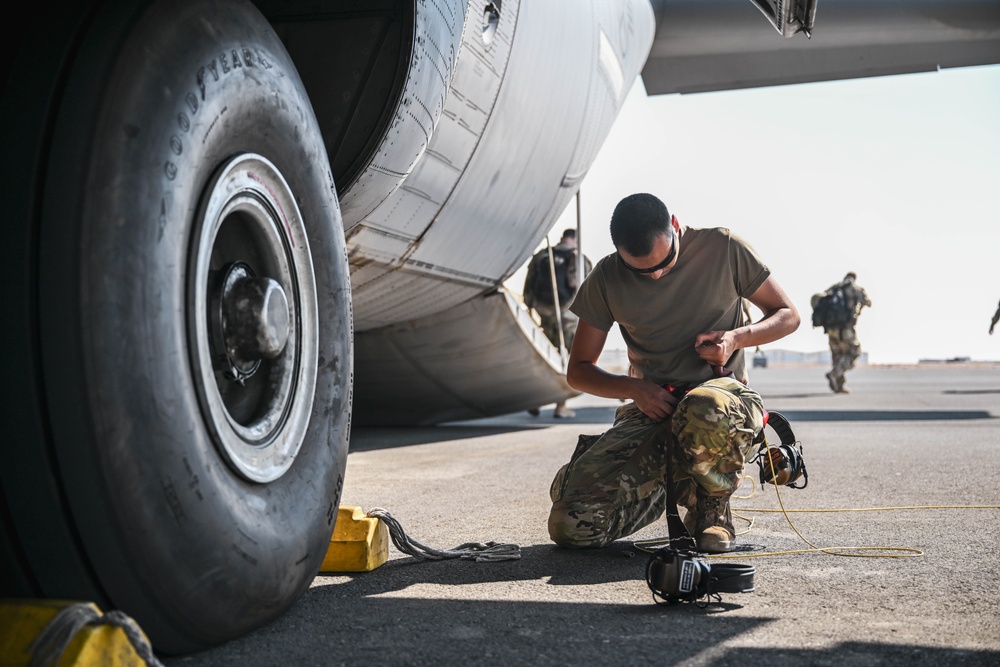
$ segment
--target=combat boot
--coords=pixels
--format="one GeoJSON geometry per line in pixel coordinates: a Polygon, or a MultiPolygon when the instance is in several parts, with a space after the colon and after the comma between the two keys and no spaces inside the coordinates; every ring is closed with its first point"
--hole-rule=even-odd
{"type": "Polygon", "coordinates": [[[576,415],[575,411],[570,408],[566,407],[565,402],[561,402],[556,405],[554,412],[554,418],[574,418],[576,415]]]}
{"type": "Polygon", "coordinates": [[[699,550],[708,553],[723,553],[732,551],[735,545],[735,531],[732,520],[729,497],[710,496],[699,491],[697,504],[694,536],[699,550]]]}

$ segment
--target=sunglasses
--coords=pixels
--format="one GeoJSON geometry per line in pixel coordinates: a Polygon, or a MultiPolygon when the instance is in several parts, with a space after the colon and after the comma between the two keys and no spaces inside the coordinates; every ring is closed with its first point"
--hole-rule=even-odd
{"type": "Polygon", "coordinates": [[[670,251],[664,260],[653,267],[642,269],[635,268],[624,261],[620,254],[616,253],[621,264],[630,271],[639,274],[649,274],[663,269],[669,265],[674,258],[676,254],[677,237],[676,232],[672,230],[672,242],[670,251]]]}

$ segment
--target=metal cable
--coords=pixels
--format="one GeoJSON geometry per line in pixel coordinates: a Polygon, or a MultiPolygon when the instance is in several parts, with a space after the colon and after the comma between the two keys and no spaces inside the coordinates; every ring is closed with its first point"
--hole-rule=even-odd
{"type": "Polygon", "coordinates": [[[78,603],[67,607],[58,613],[46,626],[30,646],[32,655],[30,667],[54,667],[59,664],[63,654],[79,631],[88,626],[107,625],[121,628],[138,656],[150,667],[163,667],[162,663],[157,659],[147,639],[135,621],[122,611],[114,610],[101,614],[93,605],[86,603],[78,603]]]}
{"type": "Polygon", "coordinates": [[[393,543],[399,551],[421,560],[440,560],[457,558],[479,562],[494,562],[508,560],[517,560],[521,557],[519,545],[498,543],[493,541],[484,543],[466,542],[451,549],[441,550],[425,545],[407,535],[398,521],[385,508],[373,508],[366,513],[368,517],[379,519],[386,524],[393,543]]]}

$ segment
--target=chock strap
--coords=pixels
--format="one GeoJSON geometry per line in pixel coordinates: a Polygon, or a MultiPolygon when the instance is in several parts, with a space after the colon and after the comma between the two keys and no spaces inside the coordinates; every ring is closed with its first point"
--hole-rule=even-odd
{"type": "Polygon", "coordinates": [[[668,438],[666,482],[666,497],[667,504],[665,513],[668,529],[669,543],[673,548],[695,552],[698,548],[694,538],[684,524],[679,515],[674,478],[674,456],[680,445],[675,435],[671,434],[668,438]]]}
{"type": "Polygon", "coordinates": [[[136,622],[129,616],[123,612],[115,610],[102,614],[91,605],[84,603],[78,603],[65,608],[50,621],[31,645],[32,656],[31,667],[48,667],[57,665],[66,649],[78,632],[88,625],[109,625],[121,628],[139,657],[144,660],[149,667],[163,667],[162,663],[156,658],[148,641],[136,622]]]}
{"type": "Polygon", "coordinates": [[[393,543],[399,551],[421,560],[435,560],[454,559],[473,560],[477,562],[492,562],[508,560],[517,560],[521,557],[519,545],[490,542],[483,543],[469,542],[457,546],[451,549],[441,550],[423,544],[407,535],[398,521],[385,508],[373,508],[366,513],[368,517],[377,518],[385,523],[393,543]]]}

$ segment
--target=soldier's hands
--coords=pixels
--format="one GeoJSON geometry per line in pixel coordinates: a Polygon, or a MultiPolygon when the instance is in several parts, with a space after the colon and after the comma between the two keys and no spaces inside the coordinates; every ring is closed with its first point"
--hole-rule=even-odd
{"type": "Polygon", "coordinates": [[[636,379],[632,393],[630,397],[639,409],[653,420],[658,422],[668,418],[672,414],[677,403],[678,399],[664,388],[646,380],[636,379]]]}
{"type": "Polygon", "coordinates": [[[735,349],[730,331],[711,331],[696,335],[695,344],[695,349],[700,358],[714,366],[722,366],[728,361],[735,349]]]}

